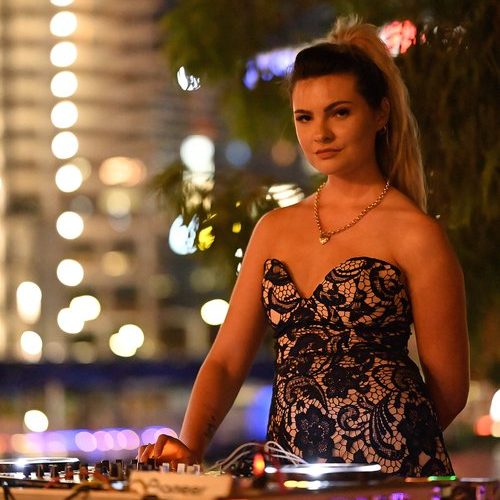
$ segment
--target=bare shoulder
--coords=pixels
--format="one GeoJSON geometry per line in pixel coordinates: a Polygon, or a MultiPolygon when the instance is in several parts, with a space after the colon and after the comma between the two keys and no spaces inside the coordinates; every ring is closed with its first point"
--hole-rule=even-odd
{"type": "Polygon", "coordinates": [[[310,216],[311,211],[310,200],[311,199],[307,198],[300,202],[287,207],[273,209],[262,216],[257,223],[254,230],[254,237],[275,237],[280,234],[288,232],[291,228],[301,224],[305,216],[310,216]]]}
{"type": "Polygon", "coordinates": [[[453,249],[448,239],[445,229],[439,219],[425,213],[417,207],[405,196],[398,192],[393,200],[394,211],[391,218],[392,222],[391,233],[394,239],[395,257],[408,274],[413,274],[426,267],[437,267],[445,265],[458,269],[459,265],[453,249]]]}
{"type": "Polygon", "coordinates": [[[305,212],[299,205],[274,209],[266,213],[257,221],[252,232],[245,255],[244,261],[246,264],[246,268],[261,266],[266,259],[274,257],[279,248],[288,237],[291,229],[296,227],[297,223],[301,218],[300,214],[305,212]]]}

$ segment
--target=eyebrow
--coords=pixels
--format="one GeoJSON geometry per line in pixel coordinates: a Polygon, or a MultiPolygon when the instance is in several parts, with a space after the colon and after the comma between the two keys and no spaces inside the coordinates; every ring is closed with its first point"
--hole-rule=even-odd
{"type": "MultiPolygon", "coordinates": [[[[353,101],[345,100],[341,100],[339,101],[335,101],[326,106],[323,110],[323,112],[327,113],[336,107],[343,104],[351,104],[352,102],[353,101]]],[[[294,109],[294,114],[300,113],[298,114],[306,113],[310,113],[312,112],[307,110],[301,109],[296,109],[295,111],[294,109]]]]}

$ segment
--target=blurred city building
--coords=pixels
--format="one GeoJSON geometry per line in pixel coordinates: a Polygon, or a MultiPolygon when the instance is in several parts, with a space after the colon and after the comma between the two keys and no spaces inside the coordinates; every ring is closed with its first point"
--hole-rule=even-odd
{"type": "Polygon", "coordinates": [[[190,130],[215,126],[210,115],[210,100],[201,91],[188,97],[168,72],[158,48],[157,16],[162,3],[158,0],[146,0],[139,2],[76,0],[4,0],[0,11],[2,48],[0,64],[2,78],[1,105],[2,143],[0,153],[1,208],[0,221],[1,282],[0,303],[0,359],[59,362],[71,360],[86,362],[135,354],[134,341],[142,348],[136,354],[145,358],[163,357],[170,346],[183,349],[187,343],[192,352],[203,353],[207,346],[208,332],[198,312],[183,306],[182,300],[170,300],[176,287],[175,264],[169,260],[167,220],[148,185],[153,175],[179,154],[180,143],[190,130]],[[188,332],[197,340],[186,338],[188,332]]]}
{"type": "MultiPolygon", "coordinates": [[[[156,175],[181,156],[194,178],[213,173],[214,141],[222,134],[212,92],[182,68],[172,76],[160,51],[158,20],[165,2],[154,0],[137,2],[81,0],[3,0],[0,9],[0,72],[0,366],[1,397],[0,404],[0,456],[72,454],[88,458],[107,453],[134,455],[139,441],[154,440],[154,432],[179,429],[190,388],[199,365],[227,308],[227,290],[219,285],[215,271],[195,265],[186,255],[194,252],[187,227],[160,205],[151,184],[156,175]]],[[[249,382],[225,425],[229,432],[220,432],[219,446],[231,447],[235,435],[263,439],[264,429],[245,418],[247,407],[263,412],[259,420],[265,424],[266,402],[259,396],[263,382],[249,382]]],[[[250,156],[249,148],[236,140],[227,147],[228,161],[242,165],[250,156]]],[[[265,362],[256,376],[270,378],[269,365],[265,362]]]]}

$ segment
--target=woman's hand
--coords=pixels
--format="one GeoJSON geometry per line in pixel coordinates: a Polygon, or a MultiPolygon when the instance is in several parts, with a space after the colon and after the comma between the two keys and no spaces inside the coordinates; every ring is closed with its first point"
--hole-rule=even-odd
{"type": "Polygon", "coordinates": [[[139,448],[138,457],[139,462],[145,463],[152,458],[156,460],[157,464],[168,463],[175,469],[178,463],[183,463],[187,465],[191,465],[195,463],[199,463],[199,460],[191,450],[178,439],[164,434],[161,434],[157,439],[156,443],[151,443],[144,445],[139,448]]]}

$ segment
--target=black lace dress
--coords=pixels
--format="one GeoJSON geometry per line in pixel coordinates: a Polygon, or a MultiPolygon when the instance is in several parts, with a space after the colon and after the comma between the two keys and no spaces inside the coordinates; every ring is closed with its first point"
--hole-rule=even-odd
{"type": "Polygon", "coordinates": [[[453,472],[434,410],[418,368],[408,356],[407,344],[412,320],[410,303],[401,271],[393,265],[379,259],[355,256],[335,267],[316,288],[309,298],[300,295],[285,264],[275,259],[265,260],[263,283],[263,304],[275,334],[276,368],[267,437],[310,462],[379,463],[384,473],[411,476],[447,475],[453,472]]]}

